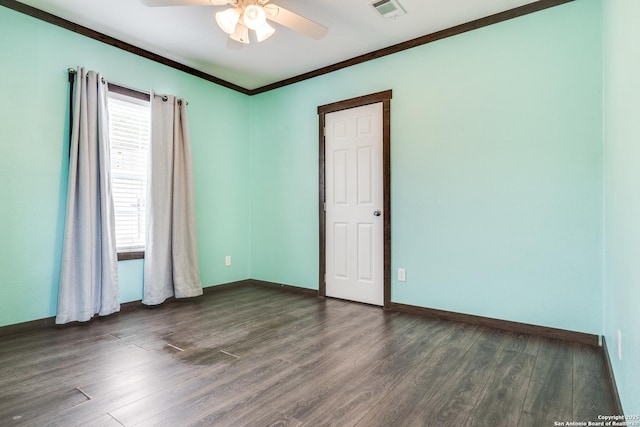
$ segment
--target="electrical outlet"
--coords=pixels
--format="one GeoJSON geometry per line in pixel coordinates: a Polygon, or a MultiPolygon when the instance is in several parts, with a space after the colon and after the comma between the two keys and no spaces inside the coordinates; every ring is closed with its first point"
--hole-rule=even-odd
{"type": "Polygon", "coordinates": [[[618,347],[617,345],[619,361],[620,360],[622,360],[622,341],[621,332],[618,328],[617,334],[618,342],[617,341],[618,347]]]}
{"type": "Polygon", "coordinates": [[[225,259],[225,266],[230,266],[231,264],[231,256],[226,256],[225,259]]]}
{"type": "Polygon", "coordinates": [[[406,280],[406,272],[405,268],[398,268],[397,275],[398,281],[403,282],[407,281],[406,280]]]}

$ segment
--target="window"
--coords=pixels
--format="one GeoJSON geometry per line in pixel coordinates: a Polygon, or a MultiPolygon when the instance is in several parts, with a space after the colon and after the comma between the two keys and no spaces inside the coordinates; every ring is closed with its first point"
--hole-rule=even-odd
{"type": "Polygon", "coordinates": [[[146,215],[147,161],[150,137],[150,102],[138,96],[132,96],[121,93],[109,85],[108,105],[109,121],[109,134],[111,153],[112,188],[115,214],[116,240],[118,255],[119,259],[129,259],[142,258],[145,247],[146,215]]]}

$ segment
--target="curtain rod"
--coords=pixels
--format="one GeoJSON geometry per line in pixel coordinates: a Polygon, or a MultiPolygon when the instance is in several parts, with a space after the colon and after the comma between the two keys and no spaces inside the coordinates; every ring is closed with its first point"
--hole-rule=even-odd
{"type": "MultiPolygon", "coordinates": [[[[108,81],[105,82],[109,85],[109,90],[124,95],[143,100],[150,101],[150,94],[151,93],[128,87],[115,83],[108,81]]],[[[72,68],[68,68],[69,82],[73,82],[77,73],[77,70],[72,68]]],[[[163,101],[167,101],[169,98],[165,95],[161,95],[157,94],[156,97],[161,97],[163,101]]],[[[189,105],[188,101],[185,101],[186,105],[189,105]]]]}

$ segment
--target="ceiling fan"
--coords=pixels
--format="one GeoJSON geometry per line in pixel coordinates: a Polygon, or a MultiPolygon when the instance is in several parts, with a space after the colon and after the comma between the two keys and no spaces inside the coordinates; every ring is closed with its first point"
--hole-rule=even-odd
{"type": "Polygon", "coordinates": [[[326,27],[300,15],[283,8],[266,0],[141,0],[144,5],[153,7],[166,6],[222,6],[229,5],[229,8],[215,13],[215,19],[222,30],[229,35],[231,40],[246,44],[250,43],[249,36],[249,30],[253,30],[257,41],[262,42],[272,35],[276,31],[266,20],[272,21],[316,39],[324,37],[328,31],[326,27]]]}

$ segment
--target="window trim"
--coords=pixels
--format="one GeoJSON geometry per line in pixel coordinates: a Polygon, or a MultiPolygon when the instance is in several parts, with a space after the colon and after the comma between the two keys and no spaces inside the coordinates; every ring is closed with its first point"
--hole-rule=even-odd
{"type": "Polygon", "coordinates": [[[121,95],[127,96],[141,100],[145,101],[150,102],[150,95],[149,93],[125,87],[111,82],[107,82],[108,86],[108,91],[120,94],[121,95]]]}
{"type": "Polygon", "coordinates": [[[124,261],[131,260],[144,259],[145,257],[145,251],[133,251],[129,252],[119,252],[117,253],[117,257],[118,261],[124,261]]]}

